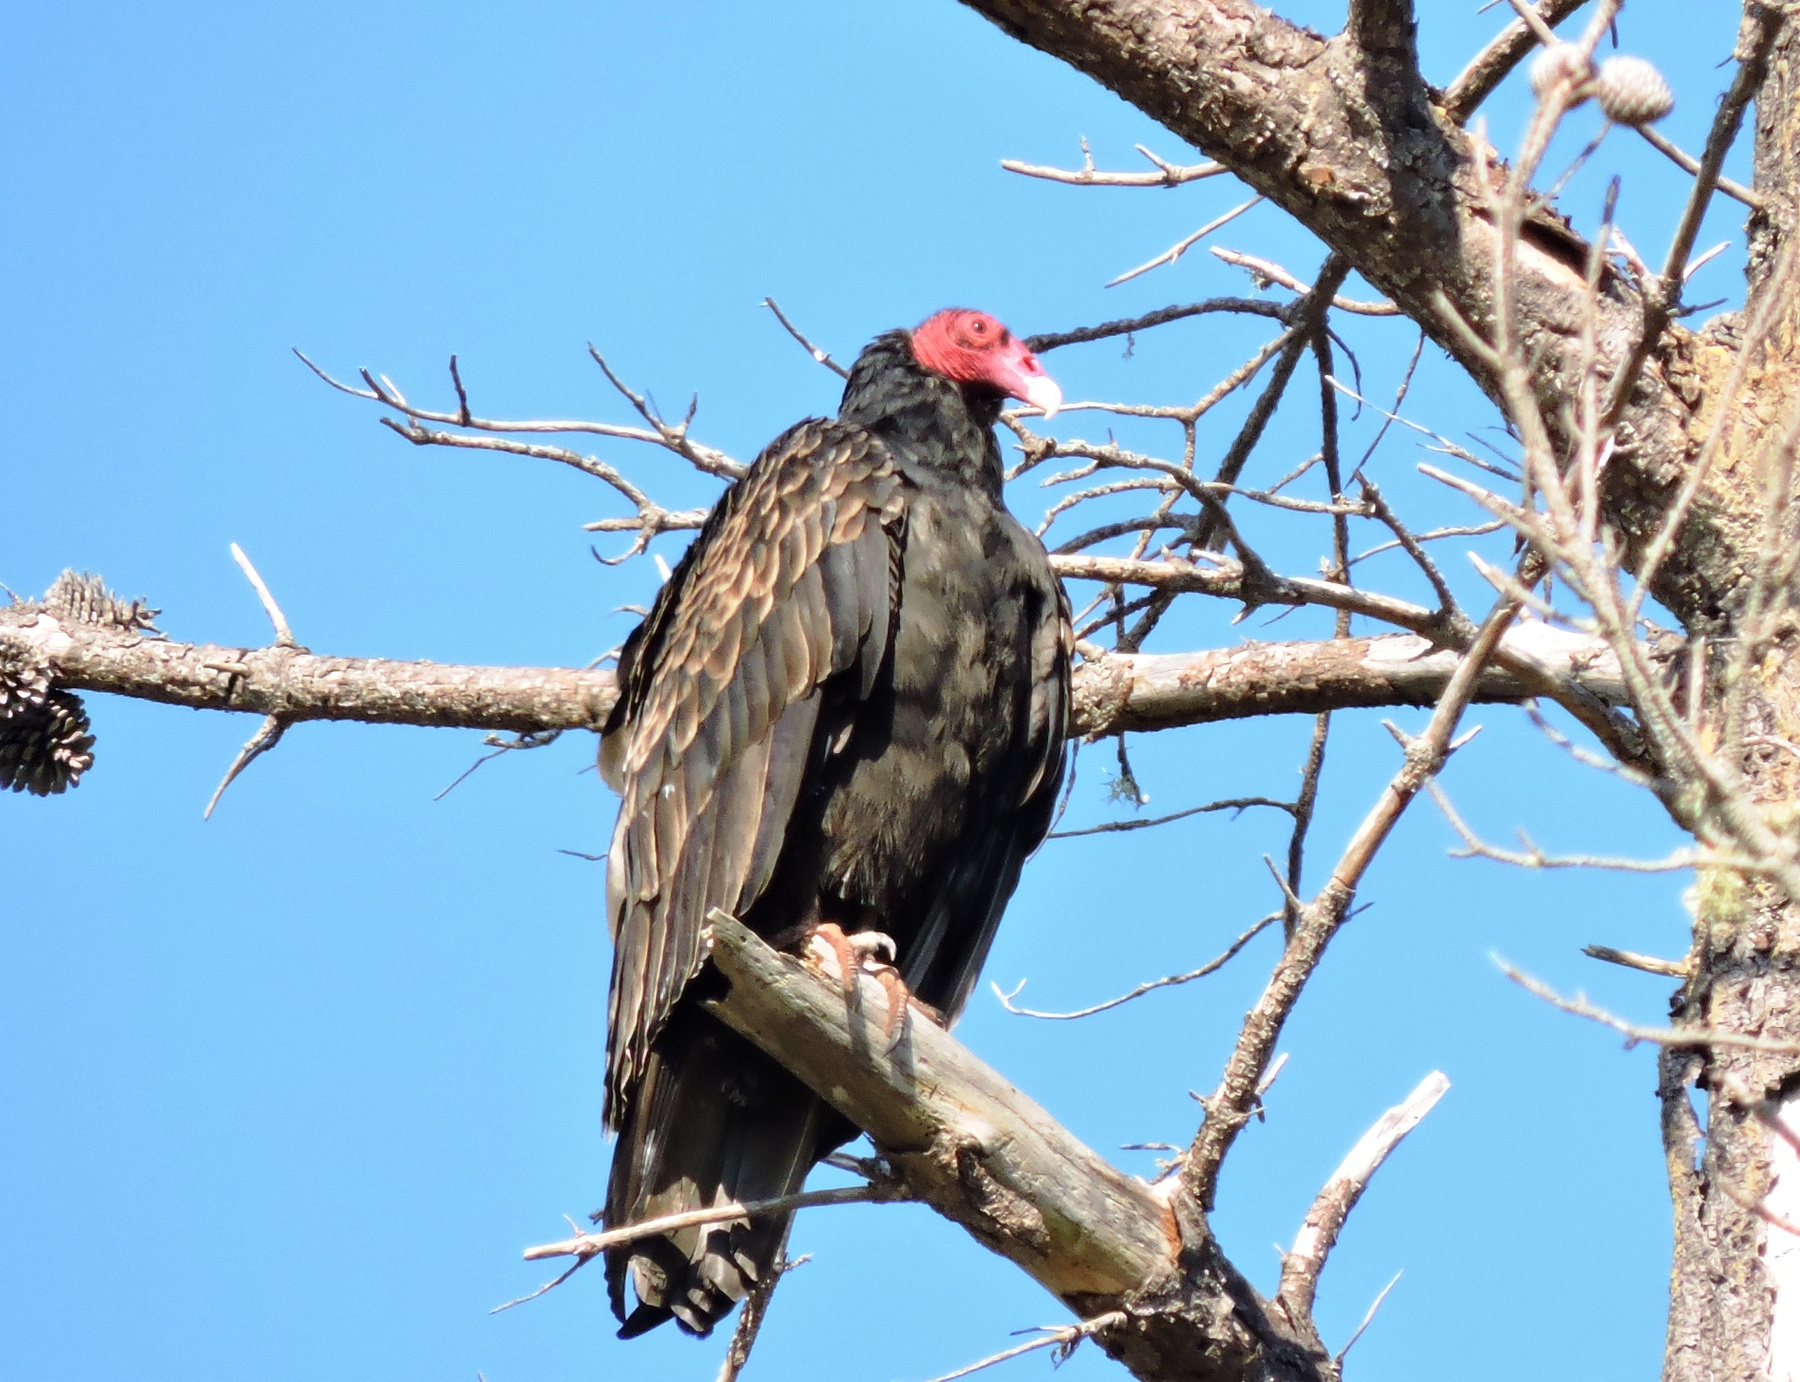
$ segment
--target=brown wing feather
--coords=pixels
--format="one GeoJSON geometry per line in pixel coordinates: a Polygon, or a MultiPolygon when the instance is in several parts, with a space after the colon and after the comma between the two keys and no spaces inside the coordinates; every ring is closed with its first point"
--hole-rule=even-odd
{"type": "Polygon", "coordinates": [[[811,753],[821,684],[852,668],[865,695],[885,655],[893,597],[891,568],[901,510],[900,484],[885,446],[863,429],[815,419],[778,438],[720,504],[620,656],[621,698],[607,727],[602,766],[623,797],[609,861],[608,910],[616,947],[609,1012],[606,1122],[620,1126],[656,1038],[683,990],[701,967],[700,935],[711,907],[742,911],[766,885],[811,753]]]}

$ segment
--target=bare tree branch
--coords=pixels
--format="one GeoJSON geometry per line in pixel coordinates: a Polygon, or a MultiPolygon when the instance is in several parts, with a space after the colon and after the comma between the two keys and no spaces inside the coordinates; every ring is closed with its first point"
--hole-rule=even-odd
{"type": "Polygon", "coordinates": [[[1691,958],[1676,962],[1600,945],[1590,945],[1583,947],[1583,953],[1598,960],[1647,973],[1655,974],[1663,977],[1686,978],[1692,973],[1694,968],[1691,958]]]}
{"type": "MultiPolygon", "coordinates": [[[[0,654],[53,669],[56,685],[202,709],[277,715],[287,722],[339,720],[526,733],[601,728],[616,697],[616,677],[609,669],[476,666],[328,656],[278,646],[257,649],[176,642],[130,629],[57,618],[33,603],[0,607],[0,654]]],[[[1391,634],[1380,638],[1261,644],[1186,654],[1105,655],[1075,668],[1072,730],[1087,735],[1149,730],[1266,714],[1317,713],[1322,709],[1433,704],[1451,675],[1456,657],[1420,638],[1391,634]]],[[[1508,647],[1545,665],[1600,700],[1617,703],[1624,693],[1613,657],[1602,643],[1530,623],[1514,632],[1508,647]]],[[[1480,701],[1518,701],[1534,693],[1533,682],[1500,668],[1485,673],[1476,691],[1480,701]]]]}
{"type": "Polygon", "coordinates": [[[1221,312],[1261,316],[1283,321],[1288,317],[1289,307],[1261,299],[1219,297],[1192,304],[1167,307],[1135,317],[1113,320],[1093,326],[1052,333],[1042,333],[1026,338],[1026,343],[1034,352],[1041,353],[1065,346],[1131,334],[1195,316],[1221,312]]]}
{"type": "MultiPolygon", "coordinates": [[[[1644,140],[1689,174],[1696,175],[1701,171],[1701,162],[1686,153],[1650,125],[1639,125],[1634,129],[1644,140]]],[[[1767,201],[1757,193],[1728,178],[1721,176],[1717,180],[1717,190],[1754,210],[1766,209],[1767,201]]]]}
{"type": "Polygon", "coordinates": [[[1800,1056],[1800,1042],[1776,1040],[1697,1025],[1662,1028],[1633,1024],[1590,1002],[1581,993],[1569,999],[1495,956],[1495,963],[1506,977],[1535,996],[1563,1011],[1608,1027],[1624,1036],[1627,1050],[1644,1042],[1674,1048],[1728,1047],[1791,1056],[1800,1056]]]}
{"type": "Polygon", "coordinates": [[[936,1026],[909,1014],[896,1044],[880,1039],[888,996],[874,977],[860,973],[849,1005],[839,982],[770,949],[739,923],[715,911],[710,926],[711,958],[730,985],[725,997],[709,1002],[711,1011],[797,1074],[869,1135],[910,1190],[987,1246],[1023,1268],[1086,1321],[1118,1310],[1125,1318],[1093,1335],[1105,1351],[1144,1378],[1258,1376],[1273,1382],[1324,1382],[1328,1356],[1309,1325],[1282,1320],[1219,1252],[1204,1222],[1182,1195],[1167,1195],[1119,1172],[1071,1136],[1047,1113],[936,1026]]]}
{"type": "Polygon", "coordinates": [[[1310,1317],[1320,1273],[1348,1217],[1377,1170],[1450,1088],[1450,1081],[1440,1070],[1429,1073],[1402,1103],[1389,1109],[1356,1143],[1322,1189],[1304,1220],[1291,1249],[1284,1255],[1278,1297],[1293,1318],[1310,1317]]]}
{"type": "Polygon", "coordinates": [[[827,368],[842,378],[847,378],[849,371],[838,363],[826,352],[812,343],[788,318],[772,297],[765,297],[763,304],[771,311],[788,334],[819,364],[827,368]]]}
{"type": "Polygon", "coordinates": [[[1219,215],[1154,258],[1109,280],[1105,286],[1114,287],[1136,278],[1164,264],[1172,264],[1203,238],[1246,213],[1263,200],[1261,196],[1255,196],[1219,215]]]}
{"type": "MultiPolygon", "coordinates": [[[[1441,104],[1447,117],[1458,125],[1464,124],[1485,99],[1538,44],[1538,36],[1527,22],[1518,18],[1476,56],[1443,90],[1441,104]]],[[[1552,29],[1578,10],[1588,0],[1539,0],[1533,9],[1540,21],[1552,29]]]]}
{"type": "Polygon", "coordinates": [[[1136,146],[1138,152],[1155,165],[1155,171],[1137,172],[1113,172],[1096,169],[1087,140],[1082,138],[1083,167],[1075,171],[1026,163],[1018,160],[1002,159],[1001,166],[1004,170],[1024,176],[1075,185],[1092,186],[1169,187],[1218,175],[1227,171],[1223,165],[1211,162],[1185,166],[1173,164],[1159,157],[1142,144],[1136,146]]]}
{"type": "Polygon", "coordinates": [[[931,1382],[954,1382],[1002,1362],[1048,1347],[1055,1347],[1058,1351],[1053,1361],[1057,1366],[1070,1355],[1077,1344],[1101,1331],[1123,1325],[1127,1318],[1123,1312],[1114,1311],[1073,1325],[1063,1326],[1038,1326],[1041,1337],[1001,1351],[971,1364],[934,1378],[931,1382]]]}
{"type": "Polygon", "coordinates": [[[843,1204],[904,1201],[912,1198],[901,1183],[877,1182],[812,1190],[746,1203],[728,1203],[656,1217],[636,1224],[617,1226],[595,1233],[580,1232],[571,1238],[528,1248],[523,1253],[524,1260],[534,1261],[569,1255],[586,1261],[612,1247],[684,1228],[785,1213],[804,1208],[843,1204]]]}
{"type": "Polygon", "coordinates": [[[1463,848],[1451,851],[1452,857],[1465,858],[1479,857],[1528,869],[1558,869],[1577,868],[1642,873],[1680,872],[1699,867],[1756,868],[1756,861],[1683,848],[1662,859],[1644,860],[1626,857],[1585,855],[1547,855],[1521,833],[1522,850],[1511,850],[1491,845],[1477,837],[1456,810],[1440,787],[1435,782],[1429,785],[1434,801],[1463,842],[1463,848]]]}
{"type": "MultiPolygon", "coordinates": [[[[1282,266],[1261,258],[1216,246],[1210,251],[1223,262],[1248,270],[1259,285],[1278,284],[1302,295],[1310,293],[1311,288],[1282,266]]],[[[1400,309],[1389,302],[1367,302],[1338,294],[1333,296],[1331,304],[1333,308],[1358,315],[1373,316],[1400,316],[1400,309]]]]}
{"type": "Polygon", "coordinates": [[[1023,980],[1009,993],[1001,991],[997,983],[990,983],[995,996],[1009,1013],[1045,1020],[1075,1020],[1113,1009],[1159,989],[1182,985],[1216,972],[1238,954],[1257,935],[1284,916],[1277,912],[1264,917],[1244,932],[1221,954],[1196,969],[1143,983],[1123,995],[1077,1010],[1065,1012],[1045,1012],[1017,1006],[1014,1001],[1025,985],[1023,980]]]}

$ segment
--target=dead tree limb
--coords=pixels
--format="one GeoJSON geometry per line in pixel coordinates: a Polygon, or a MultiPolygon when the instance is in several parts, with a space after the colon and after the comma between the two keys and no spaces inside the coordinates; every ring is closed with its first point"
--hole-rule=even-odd
{"type": "MultiPolygon", "coordinates": [[[[55,685],[70,690],[103,692],[187,707],[280,716],[286,722],[338,720],[528,733],[572,729],[599,730],[617,695],[611,669],[475,666],[321,655],[285,646],[250,648],[176,642],[136,629],[56,617],[29,601],[0,609],[0,655],[50,668],[55,685]]],[[[1413,634],[1245,645],[1183,654],[1106,655],[1078,664],[1074,677],[1074,733],[1086,735],[1150,731],[1229,719],[1345,708],[1435,704],[1455,668],[1456,656],[1413,634]]],[[[1616,658],[1600,641],[1530,623],[1509,632],[1506,649],[1546,667],[1609,706],[1624,701],[1616,658]]],[[[1489,668],[1476,688],[1477,701],[1516,702],[1541,693],[1531,681],[1503,668],[1489,668]]]]}
{"type": "Polygon", "coordinates": [[[712,961],[731,988],[709,1006],[717,1016],[761,1047],[869,1133],[911,1192],[1030,1274],[1084,1320],[1118,1310],[1125,1318],[1094,1336],[1106,1351],[1143,1378],[1311,1380],[1329,1378],[1329,1357],[1309,1325],[1294,1327],[1281,1320],[1220,1252],[1204,1220],[1187,1202],[1116,1170],[946,1032],[911,1014],[894,1045],[884,1039],[887,993],[872,977],[861,975],[848,1005],[840,983],[771,948],[732,918],[715,913],[710,928],[712,961]]]}
{"type": "Polygon", "coordinates": [[[1278,1297],[1292,1318],[1310,1318],[1319,1275],[1348,1217],[1378,1169],[1398,1145],[1432,1109],[1451,1085],[1442,1071],[1432,1071],[1402,1103],[1389,1109],[1356,1143],[1315,1199],[1289,1252],[1284,1257],[1278,1297]]]}

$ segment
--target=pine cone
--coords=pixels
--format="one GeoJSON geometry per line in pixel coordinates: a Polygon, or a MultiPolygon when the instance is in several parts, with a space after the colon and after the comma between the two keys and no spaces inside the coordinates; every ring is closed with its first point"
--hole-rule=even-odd
{"type": "Polygon", "coordinates": [[[89,721],[80,698],[66,691],[50,691],[36,707],[0,720],[0,788],[42,796],[62,793],[76,784],[93,762],[94,737],[89,732],[89,721]]]}
{"type": "MultiPolygon", "coordinates": [[[[1530,84],[1534,95],[1541,101],[1558,81],[1566,80],[1579,91],[1591,74],[1591,67],[1576,45],[1558,42],[1543,47],[1532,61],[1529,71],[1530,84]]],[[[1571,98],[1570,105],[1579,104],[1582,96],[1571,98]]]]}
{"type": "Polygon", "coordinates": [[[1672,111],[1674,98],[1671,88],[1656,67],[1645,59],[1628,56],[1614,56],[1602,63],[1593,86],[1594,94],[1605,115],[1616,124],[1636,127],[1654,123],[1672,111]]]}
{"type": "Polygon", "coordinates": [[[47,668],[0,651],[0,720],[6,720],[43,704],[50,688],[50,683],[47,668]]]}
{"type": "Polygon", "coordinates": [[[71,569],[63,572],[43,599],[46,611],[60,620],[108,626],[128,631],[155,632],[153,620],[161,611],[149,608],[142,599],[127,601],[109,591],[101,578],[91,573],[77,573],[71,569]]]}

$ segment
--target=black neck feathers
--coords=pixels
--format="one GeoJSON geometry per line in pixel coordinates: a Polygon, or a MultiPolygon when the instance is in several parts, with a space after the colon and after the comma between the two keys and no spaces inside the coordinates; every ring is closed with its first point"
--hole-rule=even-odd
{"type": "Polygon", "coordinates": [[[919,365],[912,355],[909,332],[901,330],[884,333],[864,349],[849,373],[838,418],[867,428],[888,443],[906,468],[935,478],[951,480],[999,498],[1004,474],[1000,452],[993,430],[1005,400],[990,387],[960,385],[919,365]]]}

